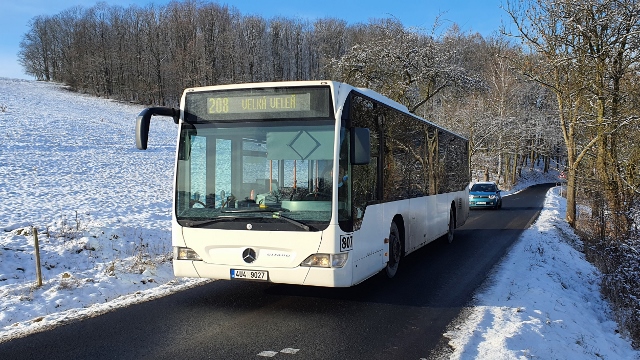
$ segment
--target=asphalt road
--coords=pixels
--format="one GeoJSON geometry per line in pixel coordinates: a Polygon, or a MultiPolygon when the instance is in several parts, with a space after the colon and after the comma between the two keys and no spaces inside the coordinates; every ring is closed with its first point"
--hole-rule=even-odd
{"type": "Polygon", "coordinates": [[[448,324],[458,316],[476,290],[518,237],[537,217],[542,207],[545,193],[551,185],[540,185],[504,198],[502,210],[473,210],[465,226],[457,230],[452,245],[441,239],[402,259],[398,274],[391,281],[380,274],[355,287],[344,289],[319,288],[247,282],[218,281],[152,301],[124,308],[99,316],[0,344],[0,359],[264,359],[268,356],[277,359],[418,359],[429,358],[442,350],[445,342],[442,336],[448,324]]]}

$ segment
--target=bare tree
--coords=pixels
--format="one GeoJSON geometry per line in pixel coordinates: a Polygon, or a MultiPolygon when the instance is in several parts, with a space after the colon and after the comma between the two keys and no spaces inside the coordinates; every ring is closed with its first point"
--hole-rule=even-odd
{"type": "Polygon", "coordinates": [[[348,27],[346,21],[334,18],[318,19],[313,23],[313,47],[317,49],[316,59],[312,64],[312,78],[324,78],[328,67],[333,59],[339,59],[344,55],[347,49],[350,39],[348,32],[348,27]]]}
{"type": "Polygon", "coordinates": [[[367,31],[341,58],[331,61],[329,74],[338,79],[349,83],[373,89],[405,105],[414,113],[430,99],[445,88],[478,83],[477,79],[470,75],[456,63],[453,52],[444,44],[433,37],[405,29],[403,25],[394,19],[384,19],[371,22],[367,31]]]}
{"type": "Polygon", "coordinates": [[[31,20],[30,25],[30,31],[24,35],[21,44],[21,49],[19,53],[19,61],[24,68],[26,73],[35,77],[39,80],[51,81],[52,77],[52,67],[51,60],[53,40],[52,39],[50,19],[42,16],[38,16],[31,20]]]}
{"type": "MultiPolygon", "coordinates": [[[[508,1],[506,10],[512,18],[518,32],[516,36],[539,55],[526,63],[521,63],[520,70],[530,78],[551,89],[556,95],[559,116],[568,158],[568,190],[567,221],[574,227],[576,219],[576,175],[581,162],[589,152],[594,151],[596,159],[595,166],[599,183],[604,190],[605,201],[598,210],[611,211],[618,229],[627,232],[629,223],[620,208],[619,194],[624,189],[622,173],[616,164],[616,145],[620,138],[616,135],[621,124],[628,122],[628,118],[620,112],[621,82],[638,63],[638,52],[632,40],[637,38],[639,8],[636,1],[556,0],[534,0],[522,2],[508,1]]],[[[619,236],[618,230],[611,229],[615,238],[619,236]]]]}

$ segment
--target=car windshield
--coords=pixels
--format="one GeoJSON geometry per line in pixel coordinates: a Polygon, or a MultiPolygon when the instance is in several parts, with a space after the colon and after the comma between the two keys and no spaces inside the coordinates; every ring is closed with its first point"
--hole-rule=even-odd
{"type": "Polygon", "coordinates": [[[496,185],[494,184],[474,184],[471,189],[470,191],[477,192],[496,192],[497,190],[496,185]]]}

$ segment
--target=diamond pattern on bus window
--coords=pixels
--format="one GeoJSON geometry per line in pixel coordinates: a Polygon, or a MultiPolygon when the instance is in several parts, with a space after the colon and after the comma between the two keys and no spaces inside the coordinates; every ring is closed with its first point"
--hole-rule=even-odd
{"type": "Polygon", "coordinates": [[[310,134],[306,131],[299,131],[297,135],[294,138],[288,145],[295,153],[299,155],[302,160],[306,159],[315,151],[321,146],[320,142],[310,134]]]}

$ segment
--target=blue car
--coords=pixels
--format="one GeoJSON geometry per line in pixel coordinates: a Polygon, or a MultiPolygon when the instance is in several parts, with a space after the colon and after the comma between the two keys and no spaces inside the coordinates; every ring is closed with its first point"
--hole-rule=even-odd
{"type": "Polygon", "coordinates": [[[502,202],[501,191],[495,182],[478,182],[472,186],[469,192],[469,205],[471,209],[476,208],[489,208],[498,209],[502,207],[502,202]]]}

